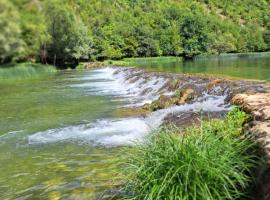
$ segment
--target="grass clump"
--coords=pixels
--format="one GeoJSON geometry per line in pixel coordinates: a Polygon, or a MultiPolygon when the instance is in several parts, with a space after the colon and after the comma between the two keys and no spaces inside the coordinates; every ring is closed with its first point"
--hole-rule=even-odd
{"type": "Polygon", "coordinates": [[[57,71],[55,67],[49,65],[45,65],[28,63],[24,63],[20,64],[12,65],[8,66],[4,66],[0,67],[0,82],[7,81],[13,81],[29,79],[38,78],[49,74],[57,71]]]}
{"type": "Polygon", "coordinates": [[[203,200],[238,199],[245,196],[248,189],[251,183],[250,173],[256,163],[255,146],[252,142],[247,139],[238,137],[241,131],[239,128],[247,118],[245,114],[237,109],[228,114],[224,120],[212,120],[202,123],[201,127],[193,127],[188,129],[179,136],[179,129],[175,128],[164,128],[152,135],[144,144],[139,144],[130,150],[125,160],[126,172],[126,181],[124,190],[128,193],[121,199],[148,200],[156,200],[160,199],[165,200],[203,200]]]}

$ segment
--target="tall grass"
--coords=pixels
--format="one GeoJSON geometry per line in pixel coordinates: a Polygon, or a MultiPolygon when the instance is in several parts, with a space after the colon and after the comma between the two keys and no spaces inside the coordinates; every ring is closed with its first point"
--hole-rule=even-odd
{"type": "Polygon", "coordinates": [[[56,72],[56,70],[53,66],[37,64],[28,63],[24,63],[22,64],[18,64],[14,66],[0,66],[0,82],[3,81],[12,81],[28,79],[38,78],[42,76],[47,75],[51,73],[56,72]]]}
{"type": "Polygon", "coordinates": [[[138,145],[130,150],[127,157],[125,157],[125,172],[126,178],[125,187],[126,195],[121,199],[148,200],[203,200],[238,199],[245,196],[251,182],[250,172],[255,165],[257,159],[255,155],[255,145],[247,139],[239,137],[241,130],[242,123],[246,120],[247,116],[239,110],[231,112],[224,120],[212,120],[202,123],[201,127],[192,127],[182,133],[176,128],[163,128],[153,135],[144,143],[138,145]]]}
{"type": "Polygon", "coordinates": [[[181,57],[166,56],[163,56],[159,57],[147,57],[129,58],[125,58],[121,60],[108,60],[103,63],[110,65],[128,66],[134,66],[144,64],[150,64],[148,63],[154,64],[163,63],[176,62],[180,62],[184,59],[181,57]]]}

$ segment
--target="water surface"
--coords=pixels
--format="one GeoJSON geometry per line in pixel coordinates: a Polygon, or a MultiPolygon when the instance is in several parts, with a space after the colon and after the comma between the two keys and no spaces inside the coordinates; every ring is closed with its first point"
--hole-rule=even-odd
{"type": "MultiPolygon", "coordinates": [[[[90,71],[64,71],[34,80],[22,80],[0,83],[0,199],[97,199],[107,189],[114,185],[115,170],[114,159],[118,157],[122,147],[126,145],[131,145],[135,142],[140,142],[154,129],[160,126],[164,118],[171,113],[201,111],[219,112],[228,110],[229,106],[225,102],[226,94],[202,93],[198,100],[189,104],[169,108],[152,113],[144,117],[127,117],[124,112],[121,116],[115,116],[115,111],[124,108],[140,106],[150,102],[158,98],[160,94],[171,93],[164,88],[169,78],[155,75],[150,77],[143,72],[126,69],[109,67],[90,71]]],[[[200,60],[183,64],[179,62],[143,62],[139,65],[149,69],[174,72],[221,72],[233,72],[236,76],[240,75],[249,78],[269,79],[269,57],[242,60],[231,58],[226,59],[200,60]]],[[[199,87],[205,84],[198,80],[189,80],[186,84],[193,84],[199,87]]]]}
{"type": "Polygon", "coordinates": [[[170,59],[165,57],[164,59],[160,58],[132,59],[131,62],[134,65],[142,67],[146,69],[152,70],[156,70],[165,72],[182,73],[194,73],[209,74],[234,77],[246,79],[253,79],[270,81],[270,53],[252,53],[248,54],[226,54],[219,56],[200,56],[192,60],[183,61],[183,60],[174,58],[170,59]]]}

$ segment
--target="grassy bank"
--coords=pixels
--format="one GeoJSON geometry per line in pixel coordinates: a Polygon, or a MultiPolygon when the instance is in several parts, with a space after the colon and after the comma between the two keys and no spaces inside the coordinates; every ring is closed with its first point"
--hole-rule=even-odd
{"type": "Polygon", "coordinates": [[[45,65],[28,63],[23,63],[21,64],[20,64],[0,66],[0,82],[13,81],[23,80],[28,79],[33,79],[42,77],[55,72],[57,71],[55,67],[49,65],[45,65]]]}
{"type": "Polygon", "coordinates": [[[104,61],[104,64],[109,65],[126,66],[135,66],[139,64],[147,64],[152,63],[152,64],[156,63],[160,63],[160,62],[164,63],[169,62],[167,63],[174,62],[179,62],[183,60],[183,58],[182,57],[166,56],[162,56],[160,57],[145,57],[129,58],[125,58],[121,60],[108,60],[104,61]]]}
{"type": "Polygon", "coordinates": [[[184,200],[196,199],[203,200],[232,199],[247,198],[250,189],[252,184],[251,173],[252,169],[262,163],[256,156],[256,147],[254,143],[249,140],[242,137],[241,134],[242,125],[248,116],[237,109],[228,114],[224,120],[212,120],[202,122],[201,127],[192,127],[181,133],[178,128],[163,128],[149,138],[146,142],[128,150],[128,155],[124,157],[125,175],[125,186],[123,189],[126,195],[116,198],[129,199],[146,199],[150,200],[162,199],[175,200],[179,199],[184,200]]]}

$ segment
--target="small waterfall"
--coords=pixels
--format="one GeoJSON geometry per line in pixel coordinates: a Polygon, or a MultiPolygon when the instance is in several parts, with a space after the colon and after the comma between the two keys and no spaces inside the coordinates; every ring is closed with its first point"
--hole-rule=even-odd
{"type": "Polygon", "coordinates": [[[97,145],[111,146],[124,145],[129,145],[142,140],[148,133],[162,125],[164,118],[170,114],[178,114],[190,112],[222,112],[230,110],[230,104],[225,102],[230,92],[229,88],[218,86],[211,89],[207,88],[207,81],[202,78],[193,78],[182,76],[180,79],[180,84],[172,88],[170,82],[174,81],[180,78],[173,75],[169,75],[157,73],[149,73],[139,69],[127,68],[108,67],[91,71],[91,73],[78,79],[86,82],[71,85],[71,87],[83,88],[89,95],[108,95],[117,98],[117,101],[124,101],[122,107],[138,107],[157,99],[162,95],[172,95],[175,89],[179,89],[191,87],[196,91],[196,98],[191,102],[183,105],[171,107],[153,112],[145,117],[137,117],[113,119],[101,119],[91,123],[54,129],[36,133],[28,137],[28,144],[53,143],[67,141],[72,142],[89,143],[97,145]]]}

